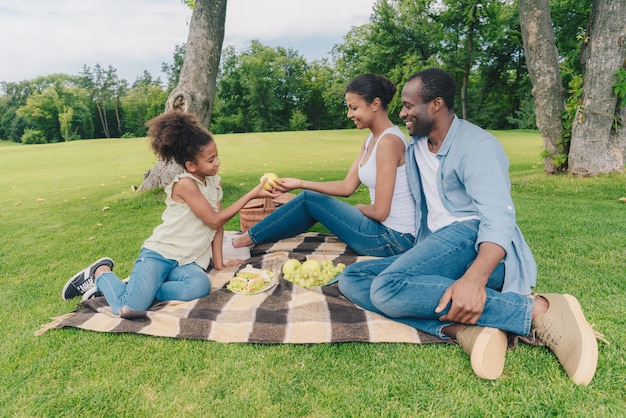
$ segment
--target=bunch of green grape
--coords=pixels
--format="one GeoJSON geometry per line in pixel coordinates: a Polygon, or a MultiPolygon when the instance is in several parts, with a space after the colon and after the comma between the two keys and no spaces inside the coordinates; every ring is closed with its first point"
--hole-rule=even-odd
{"type": "Polygon", "coordinates": [[[327,260],[320,262],[316,260],[308,260],[301,264],[298,260],[292,259],[286,262],[283,266],[283,276],[285,280],[292,282],[302,287],[308,288],[325,285],[332,280],[345,269],[345,264],[341,263],[334,264],[331,260],[327,260]]]}

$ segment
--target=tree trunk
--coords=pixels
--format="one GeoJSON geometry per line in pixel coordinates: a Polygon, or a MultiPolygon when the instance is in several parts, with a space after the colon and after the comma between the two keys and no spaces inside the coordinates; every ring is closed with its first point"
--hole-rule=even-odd
{"type": "Polygon", "coordinates": [[[617,98],[613,92],[612,85],[618,80],[614,73],[625,65],[626,53],[626,2],[611,0],[594,0],[586,34],[587,41],[583,45],[581,52],[581,60],[584,78],[582,104],[577,112],[572,130],[572,137],[569,158],[569,174],[585,176],[614,172],[624,172],[623,144],[619,141],[624,138],[624,133],[612,130],[615,122],[617,98]]]}
{"type": "Polygon", "coordinates": [[[469,81],[469,76],[471,69],[471,65],[473,54],[473,33],[474,29],[473,25],[470,25],[466,47],[468,56],[465,60],[461,90],[462,117],[463,119],[467,120],[469,116],[467,110],[467,92],[469,81]]]}
{"type": "Polygon", "coordinates": [[[559,168],[552,161],[552,156],[568,152],[563,147],[561,133],[563,128],[562,117],[565,108],[564,101],[564,91],[559,70],[559,60],[551,18],[549,0],[519,0],[519,16],[527,65],[533,88],[532,92],[535,102],[535,112],[537,126],[542,136],[544,148],[549,153],[544,159],[544,172],[552,174],[558,172],[559,168]]]}
{"type": "Polygon", "coordinates": [[[103,100],[103,104],[102,109],[100,106],[98,101],[96,99],[96,105],[104,133],[106,138],[110,138],[110,134],[108,130],[108,125],[106,115],[106,109],[104,101],[103,100]]]}
{"type": "MultiPolygon", "coordinates": [[[[208,128],[210,123],[212,112],[224,34],[227,0],[196,0],[189,27],[186,53],[181,70],[177,87],[173,89],[166,103],[166,110],[177,109],[195,114],[202,125],[208,128]]],[[[153,169],[149,171],[143,183],[138,190],[147,190],[160,187],[164,187],[171,182],[178,173],[182,172],[182,167],[172,162],[168,163],[158,162],[153,169]]]]}
{"type": "Polygon", "coordinates": [[[150,190],[161,187],[164,187],[173,181],[173,180],[178,174],[182,173],[184,169],[179,165],[173,161],[167,162],[160,159],[156,163],[153,168],[144,173],[144,180],[139,188],[132,187],[136,191],[150,190]]]}
{"type": "Polygon", "coordinates": [[[118,135],[122,137],[121,122],[119,114],[119,97],[115,96],[114,99],[114,107],[118,129],[118,135]]]}

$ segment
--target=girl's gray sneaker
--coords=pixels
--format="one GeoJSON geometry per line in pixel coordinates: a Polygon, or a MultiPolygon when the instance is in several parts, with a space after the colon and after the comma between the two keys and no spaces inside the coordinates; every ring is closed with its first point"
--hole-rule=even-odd
{"type": "Polygon", "coordinates": [[[101,266],[106,265],[113,271],[114,261],[107,257],[105,257],[98,260],[84,270],[78,273],[68,280],[62,291],[62,298],[68,300],[84,294],[90,289],[95,287],[95,279],[94,275],[96,270],[101,266]]]}

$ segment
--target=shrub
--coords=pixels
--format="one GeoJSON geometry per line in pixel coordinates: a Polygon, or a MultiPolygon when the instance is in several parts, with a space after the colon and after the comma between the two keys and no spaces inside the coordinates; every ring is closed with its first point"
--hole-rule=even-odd
{"type": "Polygon", "coordinates": [[[20,141],[24,144],[43,144],[47,143],[45,136],[41,131],[34,129],[26,129],[23,134],[20,141]]]}

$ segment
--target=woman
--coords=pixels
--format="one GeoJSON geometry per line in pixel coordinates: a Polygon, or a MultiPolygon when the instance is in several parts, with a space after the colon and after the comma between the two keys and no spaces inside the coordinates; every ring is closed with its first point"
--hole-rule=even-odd
{"type": "Polygon", "coordinates": [[[404,134],[389,118],[387,108],[395,93],[397,87],[385,77],[372,74],[363,74],[352,80],[346,88],[345,98],[348,109],[348,117],[353,120],[358,129],[369,129],[370,133],[345,178],[340,181],[316,182],[292,178],[279,178],[276,188],[282,191],[287,191],[300,188],[304,191],[252,227],[247,232],[233,240],[233,246],[237,248],[265,242],[273,242],[305,232],[318,221],[359,255],[379,256],[383,257],[403,253],[412,247],[415,240],[415,203],[409,190],[405,167],[404,155],[407,144],[404,134]],[[371,203],[352,206],[331,196],[349,197],[356,191],[362,183],[369,188],[371,203]]]}

